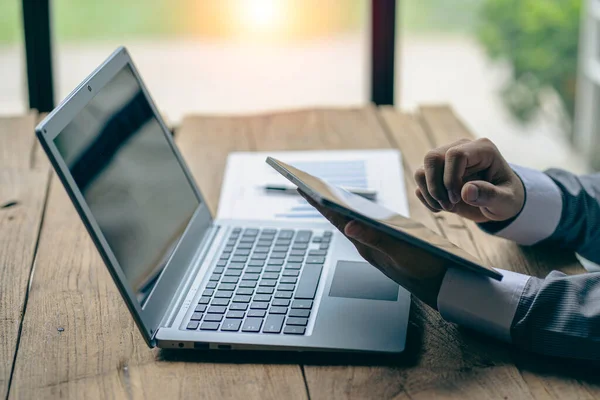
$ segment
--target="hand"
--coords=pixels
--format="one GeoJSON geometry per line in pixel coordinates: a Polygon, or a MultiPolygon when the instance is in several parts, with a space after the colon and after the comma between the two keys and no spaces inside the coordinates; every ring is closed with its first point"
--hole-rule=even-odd
{"type": "Polygon", "coordinates": [[[304,198],[323,215],[341,232],[352,242],[362,257],[372,265],[433,308],[437,310],[437,299],[441,284],[446,271],[444,261],[421,249],[382,233],[370,227],[340,214],[316,203],[303,192],[298,191],[304,198]]]}
{"type": "Polygon", "coordinates": [[[432,150],[425,155],[424,166],[415,171],[415,179],[418,186],[416,194],[423,204],[433,212],[444,210],[452,212],[476,222],[503,221],[515,217],[521,210],[524,204],[525,190],[520,179],[508,164],[494,144],[488,139],[469,140],[465,139],[432,150]]]}

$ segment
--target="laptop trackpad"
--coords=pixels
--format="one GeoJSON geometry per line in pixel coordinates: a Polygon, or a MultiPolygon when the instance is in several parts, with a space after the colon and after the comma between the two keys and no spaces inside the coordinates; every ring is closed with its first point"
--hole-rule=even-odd
{"type": "Polygon", "coordinates": [[[397,301],[398,295],[399,285],[387,277],[381,272],[366,262],[338,261],[335,271],[330,291],[329,296],[334,297],[397,301]]]}

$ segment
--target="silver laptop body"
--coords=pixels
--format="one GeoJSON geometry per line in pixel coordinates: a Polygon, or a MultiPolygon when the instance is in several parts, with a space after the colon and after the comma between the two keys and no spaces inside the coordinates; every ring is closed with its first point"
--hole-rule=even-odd
{"type": "Polygon", "coordinates": [[[409,294],[374,268],[364,262],[349,241],[327,222],[315,223],[238,220],[213,220],[201,194],[125,48],[119,48],[38,125],[36,133],[105,263],[148,345],[152,347],[232,350],[243,349],[317,351],[358,351],[396,353],[404,350],[410,302],[409,294]]]}

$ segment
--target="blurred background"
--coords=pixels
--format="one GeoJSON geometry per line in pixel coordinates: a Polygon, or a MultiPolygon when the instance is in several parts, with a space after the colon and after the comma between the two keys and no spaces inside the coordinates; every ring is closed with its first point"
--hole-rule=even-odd
{"type": "MultiPolygon", "coordinates": [[[[365,105],[369,100],[370,24],[371,0],[102,0],[50,0],[55,101],[59,102],[119,45],[127,45],[159,108],[176,124],[187,113],[240,114],[304,107],[365,105]]],[[[413,111],[419,104],[448,103],[477,135],[491,137],[511,161],[537,168],[558,166],[581,172],[600,165],[596,157],[595,106],[600,100],[595,72],[595,58],[599,54],[596,35],[598,0],[397,0],[395,86],[394,106],[413,111]]],[[[21,0],[1,0],[0,5],[0,114],[24,113],[28,108],[22,9],[21,0]]]]}

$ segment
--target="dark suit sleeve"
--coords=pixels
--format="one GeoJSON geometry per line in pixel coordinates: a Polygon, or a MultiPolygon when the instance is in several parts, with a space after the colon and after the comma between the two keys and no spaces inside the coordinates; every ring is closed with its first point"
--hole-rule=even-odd
{"type": "Polygon", "coordinates": [[[600,360],[600,273],[593,273],[570,276],[553,270],[545,279],[529,278],[520,299],[511,328],[511,335],[513,342],[518,346],[537,353],[561,357],[594,360],[600,360]]]}
{"type": "MultiPolygon", "coordinates": [[[[526,283],[520,298],[511,326],[511,338],[516,345],[534,352],[554,356],[571,358],[600,360],[600,272],[569,276],[554,270],[544,279],[532,277],[526,283]]],[[[581,256],[595,263],[600,263],[600,174],[578,176],[563,170],[553,169],[545,172],[560,191],[561,201],[560,216],[553,231],[546,237],[535,242],[550,244],[574,251],[581,256]]],[[[539,201],[534,210],[528,213],[539,213],[538,224],[544,216],[544,201],[539,201]]],[[[498,232],[509,227],[509,226],[483,226],[485,230],[498,232]]],[[[527,197],[531,196],[527,183],[524,181],[527,197]]],[[[530,222],[536,223],[536,218],[530,218],[530,222]]],[[[522,217],[518,216],[515,221],[522,217]]]]}

